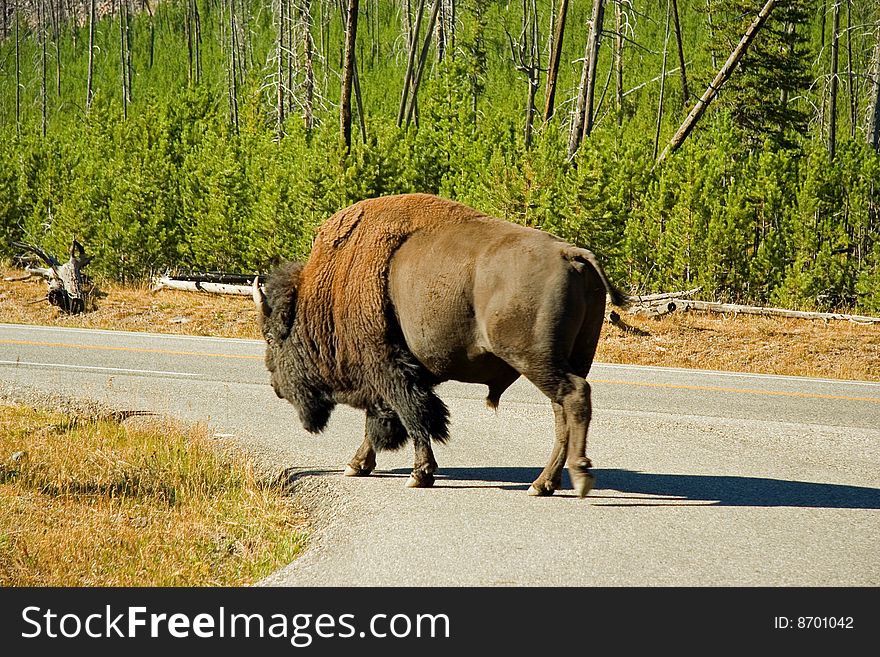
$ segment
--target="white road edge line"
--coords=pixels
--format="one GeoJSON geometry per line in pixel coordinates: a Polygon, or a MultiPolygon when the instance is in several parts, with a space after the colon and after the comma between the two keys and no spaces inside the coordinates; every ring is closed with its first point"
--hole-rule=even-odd
{"type": "MultiPolygon", "coordinates": [[[[880,383],[869,381],[823,378],[787,375],[751,373],[658,366],[604,363],[599,361],[594,361],[591,374],[595,374],[595,368],[603,368],[634,371],[645,371],[676,373],[684,373],[694,375],[715,375],[728,378],[742,378],[799,381],[821,384],[835,384],[875,387],[880,387],[880,383]]],[[[0,323],[0,329],[18,329],[50,332],[55,331],[87,333],[98,333],[116,336],[120,335],[133,336],[150,339],[196,341],[206,341],[226,343],[235,342],[245,345],[265,346],[264,341],[239,338],[227,338],[208,336],[197,336],[130,331],[124,331],[70,327],[56,327],[33,325],[0,323]]]]}
{"type": "Polygon", "coordinates": [[[869,381],[819,378],[802,376],[736,372],[656,366],[605,363],[594,361],[590,374],[595,374],[595,368],[601,368],[627,370],[679,373],[685,373],[695,375],[709,375],[730,378],[770,379],[775,380],[800,381],[812,383],[851,385],[873,387],[880,387],[880,383],[869,381]]]}
{"type": "Polygon", "coordinates": [[[265,345],[264,341],[244,338],[233,338],[210,336],[195,336],[169,333],[169,334],[149,332],[83,328],[77,327],[58,327],[35,325],[0,323],[0,329],[9,329],[51,332],[56,331],[83,333],[97,333],[115,336],[121,335],[126,336],[133,336],[152,339],[194,341],[210,341],[227,343],[232,342],[237,342],[250,345],[265,345]]]}
{"type": "Polygon", "coordinates": [[[147,374],[169,375],[191,377],[200,377],[201,375],[197,373],[185,372],[147,370],[107,367],[46,363],[0,360],[0,365],[28,366],[33,367],[48,367],[79,370],[87,370],[108,371],[124,373],[147,374]]]}

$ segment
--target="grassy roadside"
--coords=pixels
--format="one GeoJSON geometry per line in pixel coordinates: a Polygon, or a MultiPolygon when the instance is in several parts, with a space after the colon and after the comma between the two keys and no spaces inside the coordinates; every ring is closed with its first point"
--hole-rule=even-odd
{"type": "Polygon", "coordinates": [[[248,459],[233,450],[220,450],[204,428],[182,428],[164,423],[111,420],[50,413],[19,405],[1,405],[0,410],[0,586],[230,586],[250,584],[292,560],[304,545],[306,517],[278,487],[261,481],[248,459]]]}
{"type": "MultiPolygon", "coordinates": [[[[596,359],[605,362],[862,380],[880,381],[880,325],[862,325],[839,321],[829,322],[741,315],[735,317],[692,312],[653,319],[624,316],[625,321],[649,333],[644,336],[628,334],[613,326],[605,325],[596,359]]],[[[27,303],[45,294],[45,285],[40,279],[15,282],[0,282],[0,322],[247,338],[259,338],[253,304],[249,297],[224,296],[165,290],[153,293],[146,287],[124,287],[112,284],[100,285],[106,296],[95,300],[95,310],[77,317],[65,317],[45,302],[27,303]]],[[[0,269],[3,276],[20,276],[24,272],[10,268],[0,269]]]]}

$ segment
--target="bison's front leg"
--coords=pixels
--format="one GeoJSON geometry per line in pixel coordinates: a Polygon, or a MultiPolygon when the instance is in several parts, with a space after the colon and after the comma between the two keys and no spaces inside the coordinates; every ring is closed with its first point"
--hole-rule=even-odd
{"type": "Polygon", "coordinates": [[[363,442],[354,456],[347,465],[345,471],[345,476],[367,476],[373,471],[376,465],[376,453],[368,432],[363,442]]]}
{"type": "Polygon", "coordinates": [[[438,468],[437,464],[434,458],[430,440],[426,439],[414,440],[415,454],[414,468],[407,482],[407,487],[414,488],[425,488],[433,486],[434,482],[434,474],[438,468]]]}
{"type": "Polygon", "coordinates": [[[373,471],[376,465],[376,453],[383,450],[395,450],[403,446],[408,440],[407,432],[396,413],[387,407],[381,407],[366,410],[365,437],[363,442],[354,456],[348,464],[345,471],[345,476],[367,476],[373,471]]]}

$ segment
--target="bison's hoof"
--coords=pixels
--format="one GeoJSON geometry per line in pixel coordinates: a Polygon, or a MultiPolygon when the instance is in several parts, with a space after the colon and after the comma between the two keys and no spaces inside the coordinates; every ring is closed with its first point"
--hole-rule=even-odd
{"type": "Polygon", "coordinates": [[[371,474],[372,468],[369,469],[356,467],[350,464],[348,464],[345,469],[344,474],[346,476],[351,476],[358,477],[367,476],[371,474]]]}
{"type": "Polygon", "coordinates": [[[588,473],[584,472],[581,472],[572,477],[574,490],[579,497],[585,497],[592,489],[595,483],[595,477],[588,473]]]}
{"type": "Polygon", "coordinates": [[[548,496],[553,495],[554,489],[545,487],[544,485],[536,487],[533,483],[528,490],[528,494],[531,496],[548,496]]]}
{"type": "Polygon", "coordinates": [[[434,476],[430,474],[419,474],[418,476],[411,474],[406,483],[406,487],[411,488],[428,488],[433,486],[434,482],[434,476]]]}

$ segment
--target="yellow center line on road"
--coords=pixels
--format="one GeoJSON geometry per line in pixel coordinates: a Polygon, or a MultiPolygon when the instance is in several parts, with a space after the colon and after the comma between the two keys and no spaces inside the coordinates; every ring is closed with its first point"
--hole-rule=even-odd
{"type": "Polygon", "coordinates": [[[264,356],[201,352],[130,347],[121,347],[101,345],[87,345],[67,343],[60,343],[37,341],[5,340],[0,340],[0,344],[10,344],[80,349],[114,351],[189,356],[222,358],[239,359],[262,360],[264,356]]]}
{"type": "MultiPolygon", "coordinates": [[[[880,397],[863,397],[787,391],[751,389],[725,387],[705,386],[603,379],[590,379],[591,383],[667,389],[775,396],[864,402],[880,404],[880,397]]],[[[65,343],[0,339],[0,344],[10,344],[64,348],[162,354],[171,355],[236,359],[253,360],[262,360],[263,356],[158,349],[65,343]]]]}
{"type": "Polygon", "coordinates": [[[788,391],[781,391],[708,386],[674,384],[647,382],[638,382],[619,380],[597,379],[590,379],[590,383],[597,383],[613,385],[622,385],[655,388],[702,391],[762,395],[850,401],[876,403],[880,404],[880,397],[862,397],[788,391]]]}

